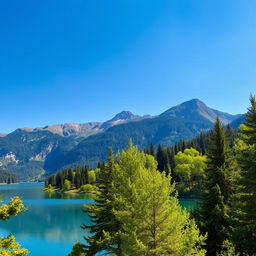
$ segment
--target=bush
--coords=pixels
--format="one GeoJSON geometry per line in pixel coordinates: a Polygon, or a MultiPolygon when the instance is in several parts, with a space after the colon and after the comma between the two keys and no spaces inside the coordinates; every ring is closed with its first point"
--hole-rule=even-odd
{"type": "Polygon", "coordinates": [[[42,191],[46,191],[51,192],[55,190],[55,187],[50,184],[46,187],[42,189],[44,190],[42,191]]]}
{"type": "Polygon", "coordinates": [[[85,184],[87,185],[82,185],[80,188],[80,192],[90,193],[91,192],[95,192],[96,189],[95,186],[94,186],[90,184],[85,184]]]}
{"type": "Polygon", "coordinates": [[[71,189],[71,182],[68,180],[66,178],[62,187],[63,190],[66,191],[71,189]]]}
{"type": "Polygon", "coordinates": [[[88,177],[90,185],[91,184],[96,182],[96,174],[94,170],[92,170],[88,172],[88,177]]]}

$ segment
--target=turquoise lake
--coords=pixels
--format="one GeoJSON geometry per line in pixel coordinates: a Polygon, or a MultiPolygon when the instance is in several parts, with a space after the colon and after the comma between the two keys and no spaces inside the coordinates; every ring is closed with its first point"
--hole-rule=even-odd
{"type": "MultiPolygon", "coordinates": [[[[89,224],[90,222],[89,218],[82,210],[84,204],[88,204],[93,202],[93,200],[84,195],[71,196],[66,194],[56,193],[48,193],[42,191],[43,183],[19,183],[21,184],[4,185],[0,185],[0,200],[4,202],[15,196],[20,196],[28,210],[22,214],[15,217],[7,221],[0,221],[0,236],[5,236],[11,233],[15,236],[17,241],[22,244],[22,247],[28,249],[31,256],[66,256],[71,250],[73,243],[77,241],[83,241],[83,237],[87,232],[79,227],[83,224],[89,224]]],[[[181,199],[180,203],[189,210],[193,209],[197,206],[195,200],[181,199]]]]}

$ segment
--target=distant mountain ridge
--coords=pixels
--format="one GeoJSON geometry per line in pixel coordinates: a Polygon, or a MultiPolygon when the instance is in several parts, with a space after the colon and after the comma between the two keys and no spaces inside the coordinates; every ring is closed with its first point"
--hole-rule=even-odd
{"type": "Polygon", "coordinates": [[[167,146],[174,144],[182,139],[190,139],[198,135],[201,131],[205,131],[211,129],[217,116],[219,116],[224,124],[230,123],[232,124],[243,117],[242,115],[233,115],[209,108],[206,104],[196,98],[171,108],[157,116],[139,116],[127,111],[123,111],[119,113],[111,119],[105,122],[93,122],[82,124],[66,124],[52,125],[34,129],[27,128],[19,129],[3,137],[0,137],[0,170],[8,171],[14,173],[22,180],[36,180],[43,176],[47,176],[66,166],[75,165],[87,165],[94,167],[98,161],[106,160],[108,148],[111,146],[115,152],[123,149],[127,144],[131,137],[140,150],[147,147],[152,143],[156,145],[161,144],[167,146]]]}
{"type": "Polygon", "coordinates": [[[49,131],[55,134],[57,134],[66,137],[72,136],[75,137],[86,137],[104,131],[110,127],[123,123],[131,121],[140,120],[151,117],[149,115],[145,116],[134,115],[132,112],[128,111],[122,111],[115,116],[111,119],[105,122],[91,122],[78,124],[76,123],[70,123],[60,124],[50,125],[43,127],[37,128],[31,129],[33,128],[21,128],[24,130],[29,132],[42,131],[49,131]]]}
{"type": "Polygon", "coordinates": [[[241,124],[245,123],[246,119],[246,114],[245,114],[243,115],[242,115],[238,118],[231,122],[230,125],[233,129],[238,129],[241,124]]]}

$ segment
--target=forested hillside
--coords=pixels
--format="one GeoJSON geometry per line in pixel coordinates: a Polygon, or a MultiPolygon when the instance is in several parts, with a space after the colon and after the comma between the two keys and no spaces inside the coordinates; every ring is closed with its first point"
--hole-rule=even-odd
{"type": "Polygon", "coordinates": [[[0,183],[7,183],[5,184],[17,183],[18,181],[17,177],[14,175],[9,173],[2,170],[0,170],[0,183]]]}
{"type": "Polygon", "coordinates": [[[243,122],[241,115],[232,115],[209,108],[204,103],[197,99],[194,99],[171,108],[158,116],[153,117],[147,116],[141,117],[126,111],[121,112],[112,119],[102,124],[103,130],[96,134],[92,133],[91,136],[83,137],[71,136],[78,126],[60,126],[57,130],[61,128],[61,135],[57,134],[56,130],[51,130],[49,127],[44,129],[19,129],[3,137],[0,137],[0,169],[14,173],[22,180],[37,180],[49,175],[65,167],[71,166],[86,165],[93,168],[97,165],[97,162],[106,160],[107,151],[109,147],[113,148],[114,153],[125,148],[130,138],[140,149],[144,149],[152,144],[156,146],[160,144],[163,146],[171,146],[183,140],[188,140],[197,136],[202,132],[207,131],[211,128],[216,117],[219,116],[224,124],[233,122],[234,126],[239,126],[233,121],[239,118],[238,123],[243,122]]]}

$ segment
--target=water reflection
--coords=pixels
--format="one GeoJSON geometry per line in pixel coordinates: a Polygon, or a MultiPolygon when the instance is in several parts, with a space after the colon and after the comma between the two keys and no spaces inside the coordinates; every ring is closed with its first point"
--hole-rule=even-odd
{"type": "MultiPolygon", "coordinates": [[[[16,196],[20,196],[28,208],[26,212],[11,219],[5,222],[1,221],[0,224],[0,236],[12,233],[16,236],[17,240],[26,248],[30,250],[32,256],[58,255],[62,256],[67,255],[70,251],[74,242],[79,241],[83,241],[83,237],[87,233],[79,227],[83,224],[90,224],[90,219],[82,210],[84,204],[89,204],[93,202],[93,196],[82,194],[66,194],[58,192],[42,192],[43,183],[20,183],[22,184],[0,185],[0,198],[3,200],[8,200],[12,197],[16,196]]],[[[196,205],[194,200],[180,200],[180,202],[186,209],[194,209],[196,205]]]]}
{"type": "Polygon", "coordinates": [[[79,227],[83,224],[89,224],[90,222],[89,218],[82,210],[84,204],[88,204],[93,202],[92,196],[86,195],[67,194],[56,192],[43,192],[42,190],[43,184],[32,183],[28,184],[24,183],[25,184],[4,185],[0,186],[0,194],[2,199],[6,201],[12,197],[17,195],[21,197],[28,210],[22,214],[15,217],[5,222],[0,222],[0,236],[11,233],[15,235],[18,241],[28,248],[33,256],[50,255],[66,255],[71,249],[73,243],[77,241],[82,241],[86,232],[79,227]]]}

